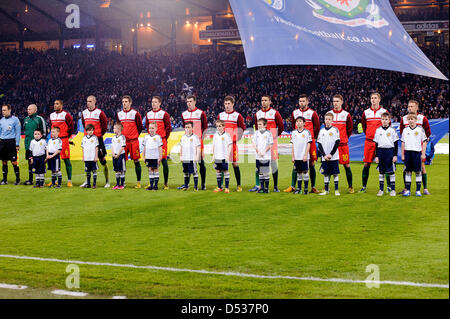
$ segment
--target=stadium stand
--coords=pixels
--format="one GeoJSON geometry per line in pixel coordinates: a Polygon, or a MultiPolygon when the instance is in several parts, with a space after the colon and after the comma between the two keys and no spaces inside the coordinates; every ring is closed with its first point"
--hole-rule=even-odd
{"type": "MultiPolygon", "coordinates": [[[[26,117],[26,106],[32,103],[37,104],[41,115],[47,118],[51,111],[54,99],[61,98],[65,101],[65,109],[71,112],[77,121],[86,105],[86,97],[91,94],[97,96],[97,105],[104,110],[109,119],[110,130],[116,113],[121,107],[121,96],[127,94],[133,97],[133,107],[143,115],[151,108],[150,100],[153,95],[162,95],[164,108],[172,117],[172,126],[181,127],[181,112],[186,109],[185,97],[191,92],[198,97],[198,106],[207,112],[208,123],[211,127],[217,116],[223,109],[223,99],[227,94],[237,97],[236,109],[243,114],[248,126],[253,115],[259,108],[259,101],[262,94],[270,94],[273,98],[274,107],[278,109],[289,129],[288,117],[296,106],[299,94],[304,93],[310,95],[310,104],[318,113],[322,122],[324,113],[332,108],[331,97],[337,92],[345,97],[345,107],[353,116],[355,130],[360,121],[362,112],[369,104],[369,92],[376,91],[382,95],[382,103],[392,114],[395,122],[405,113],[408,99],[413,98],[419,101],[421,110],[429,119],[449,117],[448,82],[420,76],[365,68],[328,66],[275,66],[247,69],[243,52],[223,52],[179,55],[175,57],[145,54],[139,55],[122,55],[116,52],[94,52],[77,49],[65,49],[63,53],[53,50],[43,52],[34,50],[12,51],[3,51],[0,58],[2,66],[0,73],[0,102],[12,104],[15,115],[22,120],[26,117]]],[[[425,53],[438,68],[448,77],[448,47],[422,47],[425,53]]]]}

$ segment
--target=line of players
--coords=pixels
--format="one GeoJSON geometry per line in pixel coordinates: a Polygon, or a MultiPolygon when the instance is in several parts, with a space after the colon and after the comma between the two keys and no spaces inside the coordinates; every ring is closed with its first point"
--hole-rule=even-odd
{"type": "MultiPolygon", "coordinates": [[[[152,98],[152,110],[147,113],[143,122],[139,113],[131,108],[132,100],[130,96],[123,96],[122,101],[123,108],[117,115],[117,121],[122,127],[121,133],[126,141],[122,151],[126,159],[129,155],[134,162],[137,181],[136,188],[141,188],[141,180],[142,170],[140,165],[139,136],[145,125],[149,133],[152,122],[156,127],[156,133],[161,139],[162,155],[156,164],[163,164],[164,189],[168,189],[167,140],[171,132],[170,117],[168,113],[161,109],[161,99],[158,95],[152,98]]],[[[333,109],[328,113],[333,116],[332,123],[339,133],[339,146],[330,154],[334,159],[337,155],[339,163],[344,166],[350,193],[354,193],[348,145],[348,139],[353,129],[351,115],[342,108],[344,98],[338,94],[333,97],[333,109]]],[[[362,118],[363,131],[367,134],[364,149],[363,186],[360,192],[365,192],[371,163],[375,160],[378,148],[374,139],[376,130],[382,125],[382,114],[387,112],[380,104],[381,98],[378,93],[371,93],[371,107],[364,111],[362,118]]],[[[14,121],[12,126],[8,124],[15,117],[11,116],[11,107],[5,104],[2,108],[3,117],[0,121],[0,153],[3,163],[3,179],[1,184],[7,184],[7,160],[11,160],[16,174],[16,185],[20,181],[17,163],[17,154],[18,148],[17,131],[20,139],[20,122],[14,121]],[[3,136],[10,137],[14,130],[16,134],[16,138],[3,138],[3,136]]],[[[310,132],[311,139],[307,169],[311,183],[311,192],[319,193],[315,186],[316,178],[315,163],[317,159],[316,141],[320,132],[320,123],[317,113],[308,107],[309,99],[305,94],[299,96],[299,108],[293,111],[291,119],[298,130],[297,118],[304,117],[304,128],[310,132]]],[[[106,149],[102,138],[107,129],[107,118],[103,111],[96,107],[96,98],[90,95],[87,99],[87,109],[82,112],[82,121],[86,136],[89,136],[87,126],[93,126],[93,133],[98,143],[97,155],[94,159],[103,165],[106,182],[105,187],[110,187],[108,169],[106,162],[106,149]]],[[[267,130],[271,133],[273,145],[270,149],[269,165],[272,171],[275,192],[278,192],[277,138],[285,128],[280,113],[271,107],[271,97],[265,94],[261,99],[261,108],[254,116],[254,125],[258,127],[258,120],[263,119],[267,121],[267,130]]],[[[245,126],[243,116],[234,110],[235,99],[228,95],[224,100],[225,111],[219,114],[218,119],[223,121],[225,131],[232,139],[231,161],[236,179],[238,192],[242,191],[238,157],[237,141],[241,139],[245,126]]],[[[67,187],[71,187],[70,138],[73,131],[73,120],[69,113],[63,110],[63,102],[57,99],[54,103],[54,112],[50,115],[51,127],[59,129],[58,136],[61,141],[61,148],[57,157],[64,160],[68,179],[67,187]]],[[[186,100],[187,110],[182,113],[183,127],[191,121],[193,134],[200,140],[200,154],[198,159],[201,181],[201,190],[205,190],[206,170],[204,159],[203,134],[207,127],[206,113],[196,107],[196,96],[188,96],[186,100]]],[[[426,117],[417,113],[419,104],[411,100],[408,104],[408,111],[417,115],[417,125],[424,130],[427,138],[432,134],[426,117]]],[[[261,169],[257,167],[255,177],[255,186],[250,191],[266,191],[261,179],[264,174],[264,184],[267,180],[267,173],[261,174],[261,169]]],[[[299,167],[295,164],[292,173],[292,184],[285,192],[299,192],[295,187],[298,180],[299,167]]],[[[29,161],[29,179],[25,184],[32,184],[32,149],[26,149],[26,156],[29,161]]],[[[29,115],[25,121],[24,131],[29,131],[27,121],[33,118],[37,109],[35,105],[30,105],[27,110],[29,115]]],[[[424,194],[428,194],[425,166],[422,162],[422,175],[424,186],[424,194]]],[[[402,119],[400,128],[401,132],[410,125],[405,115],[402,119]]],[[[322,168],[328,165],[323,163],[329,161],[325,155],[322,159],[322,168]]],[[[305,180],[304,164],[302,164],[301,179],[305,180]]],[[[410,176],[405,173],[405,189],[410,176]]],[[[80,186],[87,187],[91,184],[87,181],[80,186]]],[[[60,171],[53,173],[60,180],[60,171]]],[[[95,170],[96,165],[90,169],[86,168],[86,172],[95,170]]],[[[387,178],[388,192],[392,188],[387,178]]],[[[179,189],[187,188],[185,182],[179,189]]],[[[155,167],[151,167],[151,171],[155,173],[155,167]]],[[[35,129],[42,130],[38,124],[35,129]]],[[[26,134],[26,141],[31,139],[26,134]]],[[[266,173],[265,164],[262,169],[266,173]]],[[[46,186],[54,186],[53,182],[46,186]]],[[[40,177],[38,185],[42,184],[40,177]]],[[[85,157],[84,161],[91,161],[85,157]]],[[[52,129],[52,140],[54,134],[52,129]]],[[[96,179],[96,168],[94,175],[96,179]]]]}

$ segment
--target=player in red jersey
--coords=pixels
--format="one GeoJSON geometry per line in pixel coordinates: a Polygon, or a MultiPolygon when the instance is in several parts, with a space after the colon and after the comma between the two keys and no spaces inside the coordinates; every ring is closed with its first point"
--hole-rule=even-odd
{"type": "Polygon", "coordinates": [[[244,119],[241,114],[234,110],[235,98],[231,96],[226,96],[224,99],[224,107],[225,111],[220,113],[217,118],[225,122],[225,131],[231,136],[233,143],[232,155],[233,154],[232,163],[234,170],[235,176],[237,183],[237,192],[242,192],[241,182],[241,178],[240,169],[238,163],[238,149],[237,142],[241,139],[246,128],[244,121],[244,119]]]}
{"type": "MultiPolygon", "coordinates": [[[[416,125],[423,128],[428,139],[427,141],[428,143],[431,135],[431,130],[429,122],[427,118],[422,114],[418,113],[419,106],[419,102],[415,100],[410,100],[408,103],[408,113],[413,113],[417,115],[416,125]]],[[[427,176],[425,162],[426,161],[422,161],[422,173],[423,189],[424,187],[423,194],[428,195],[430,194],[427,187],[427,176]]],[[[402,134],[404,128],[409,126],[407,118],[407,114],[400,120],[400,137],[402,134]]],[[[406,191],[405,172],[403,174],[405,184],[405,188],[402,192],[406,191]]]]}
{"type": "Polygon", "coordinates": [[[67,186],[72,188],[72,165],[70,159],[70,148],[69,144],[73,144],[71,137],[74,131],[74,125],[72,116],[67,111],[63,110],[63,100],[54,100],[54,112],[50,114],[51,128],[56,127],[60,128],[59,138],[61,139],[62,143],[61,157],[64,161],[68,178],[67,186]]]}
{"type": "MultiPolygon", "coordinates": [[[[199,164],[200,169],[199,170],[201,178],[201,190],[206,190],[206,168],[204,160],[205,155],[204,153],[203,134],[208,126],[206,114],[203,110],[198,109],[196,106],[196,97],[192,95],[188,95],[186,99],[187,106],[187,110],[182,113],[182,122],[184,127],[187,122],[193,122],[193,133],[200,139],[201,147],[201,158],[199,164]]],[[[183,189],[185,185],[181,185],[178,189],[183,189]]]]}
{"type": "MultiPolygon", "coordinates": [[[[90,124],[94,125],[94,135],[97,137],[99,145],[98,148],[98,155],[99,161],[104,168],[105,182],[105,188],[110,188],[109,179],[109,173],[106,158],[107,153],[103,138],[103,136],[107,130],[107,118],[105,113],[101,110],[96,107],[96,97],[92,95],[87,97],[87,108],[82,113],[82,124],[85,130],[84,135],[87,135],[86,126],[90,124]]],[[[83,187],[88,183],[84,182],[80,187],[83,187]]]]}
{"type": "Polygon", "coordinates": [[[363,159],[364,165],[362,175],[362,187],[359,193],[365,193],[371,165],[376,156],[376,144],[373,140],[375,133],[376,129],[382,125],[381,118],[382,113],[387,113],[389,112],[380,105],[381,99],[381,95],[376,92],[370,95],[371,107],[367,109],[363,112],[361,121],[364,132],[366,136],[364,148],[364,155],[363,159]]]}
{"type": "Polygon", "coordinates": [[[137,179],[137,183],[135,188],[141,188],[141,175],[142,171],[139,159],[140,159],[140,149],[139,136],[143,129],[142,120],[140,113],[135,110],[131,108],[132,102],[132,98],[126,94],[122,99],[123,110],[117,113],[117,120],[121,122],[123,126],[122,133],[126,139],[125,158],[128,159],[128,154],[130,154],[130,158],[134,161],[135,165],[135,170],[137,179]]]}
{"type": "Polygon", "coordinates": [[[343,98],[341,94],[337,94],[333,96],[333,109],[329,112],[333,114],[333,126],[339,129],[340,143],[338,148],[339,156],[339,164],[342,164],[344,167],[348,184],[348,193],[354,193],[354,190],[352,186],[352,172],[350,168],[350,160],[348,142],[349,137],[352,135],[353,127],[353,123],[352,118],[349,112],[345,111],[342,107],[343,103],[343,98]]]}
{"type": "Polygon", "coordinates": [[[151,102],[152,100],[152,110],[147,113],[144,119],[145,125],[148,132],[149,124],[155,122],[157,126],[156,134],[158,134],[162,139],[163,144],[162,149],[163,151],[161,163],[163,165],[164,185],[165,190],[169,189],[168,185],[169,169],[167,160],[168,156],[168,146],[167,142],[169,137],[172,130],[170,116],[167,112],[161,109],[162,99],[160,96],[153,96],[151,102]]]}
{"type": "MultiPolygon", "coordinates": [[[[317,155],[316,140],[318,136],[320,129],[320,123],[318,115],[316,112],[308,107],[309,101],[307,94],[302,94],[299,98],[299,108],[294,110],[291,115],[291,120],[292,130],[296,129],[296,119],[301,115],[305,120],[305,129],[309,130],[312,137],[312,141],[310,149],[310,156],[309,169],[311,184],[311,193],[319,193],[315,186],[316,178],[315,163],[317,160],[317,155]]],[[[284,192],[294,192],[297,179],[297,173],[294,167],[292,171],[291,183],[290,187],[284,190],[284,192]]]]}
{"type": "MultiPolygon", "coordinates": [[[[271,107],[272,102],[270,95],[263,95],[261,98],[261,109],[257,111],[253,117],[253,121],[255,128],[255,132],[257,129],[257,121],[262,118],[265,118],[267,121],[267,128],[272,134],[274,143],[271,149],[271,167],[273,176],[274,186],[274,192],[280,192],[278,188],[278,170],[277,161],[279,157],[278,152],[278,137],[283,133],[284,127],[283,120],[279,112],[271,107]]],[[[250,192],[254,192],[259,190],[260,183],[258,171],[255,174],[256,186],[249,190],[250,192]]]]}

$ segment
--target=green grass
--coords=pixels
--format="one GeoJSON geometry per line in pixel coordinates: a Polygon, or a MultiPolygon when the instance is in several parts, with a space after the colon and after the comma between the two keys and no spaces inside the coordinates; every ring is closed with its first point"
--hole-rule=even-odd
{"type": "MultiPolygon", "coordinates": [[[[367,194],[346,194],[347,183],[342,169],[340,179],[341,197],[316,195],[300,196],[285,193],[255,194],[246,191],[254,185],[254,163],[241,163],[244,192],[236,194],[234,175],[231,171],[231,194],[214,194],[215,173],[210,163],[207,167],[207,192],[177,191],[176,187],[182,183],[181,164],[170,163],[170,190],[154,192],[134,189],[135,175],[132,164],[128,163],[127,188],[121,192],[102,188],[104,182],[103,173],[99,172],[99,188],[95,190],[78,188],[84,179],[82,162],[74,161],[74,187],[58,189],[33,189],[28,186],[0,186],[0,254],[5,254],[73,260],[237,272],[265,275],[300,276],[365,280],[369,274],[365,272],[367,264],[377,264],[380,270],[380,280],[449,284],[449,204],[448,155],[437,155],[432,166],[428,167],[430,196],[420,198],[376,197],[378,178],[374,165],[371,169],[367,194]]],[[[101,297],[120,295],[137,298],[449,298],[449,289],[383,285],[379,288],[368,289],[364,284],[317,282],[280,279],[261,279],[113,267],[80,265],[80,290],[101,297]]],[[[0,258],[0,282],[30,286],[33,291],[17,293],[0,289],[0,299],[17,296],[46,298],[50,289],[66,289],[66,264],[49,262],[0,258]]],[[[289,186],[292,166],[287,155],[280,158],[280,189],[289,186]]],[[[361,184],[362,163],[352,163],[354,185],[357,190],[361,184]]],[[[397,191],[401,190],[403,184],[400,165],[397,174],[397,191]]],[[[323,176],[317,173],[318,188],[323,188],[323,176]]],[[[23,178],[27,169],[23,164],[21,170],[23,178]]],[[[10,168],[10,184],[14,181],[10,168]]]]}

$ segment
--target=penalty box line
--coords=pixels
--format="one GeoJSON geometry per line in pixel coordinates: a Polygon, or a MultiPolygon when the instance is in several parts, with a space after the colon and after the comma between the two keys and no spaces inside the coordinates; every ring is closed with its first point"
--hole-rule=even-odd
{"type": "Polygon", "coordinates": [[[115,267],[139,269],[147,269],[174,272],[183,272],[203,274],[214,275],[219,275],[239,277],[263,279],[281,279],[290,280],[309,281],[328,282],[343,283],[374,284],[387,285],[408,286],[432,288],[440,288],[449,289],[449,284],[416,283],[415,282],[399,281],[379,281],[357,280],[337,278],[300,277],[294,276],[262,275],[234,272],[226,272],[178,268],[154,266],[150,265],[146,266],[142,266],[130,264],[104,263],[102,262],[90,262],[71,260],[64,260],[52,258],[47,258],[24,256],[19,256],[3,254],[0,254],[0,258],[5,258],[26,260],[30,260],[61,263],[86,265],[115,267]]]}

